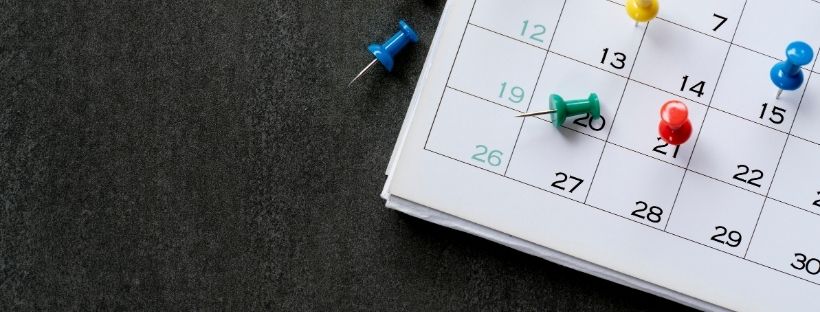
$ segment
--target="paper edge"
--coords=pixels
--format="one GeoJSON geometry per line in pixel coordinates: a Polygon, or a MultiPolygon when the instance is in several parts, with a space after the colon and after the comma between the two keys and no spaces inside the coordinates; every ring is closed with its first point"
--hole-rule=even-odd
{"type": "Polygon", "coordinates": [[[423,66],[423,69],[416,84],[415,90],[404,118],[398,137],[391,154],[385,173],[387,177],[382,191],[380,196],[387,201],[390,195],[389,189],[394,171],[400,157],[405,144],[406,139],[409,134],[409,129],[412,124],[416,109],[420,101],[429,77],[431,71],[434,67],[432,63],[436,59],[434,55],[437,53],[440,42],[439,37],[443,35],[441,30],[446,29],[445,23],[448,21],[447,16],[451,2],[447,1],[444,8],[438,23],[435,34],[431,42],[431,46],[426,56],[426,60],[423,66]]]}
{"type": "Polygon", "coordinates": [[[488,240],[569,268],[574,270],[579,271],[613,282],[667,299],[697,309],[707,311],[731,311],[724,308],[634,277],[604,267],[584,260],[492,229],[442,212],[387,193],[386,207],[420,219],[426,221],[483,238],[488,240]]]}

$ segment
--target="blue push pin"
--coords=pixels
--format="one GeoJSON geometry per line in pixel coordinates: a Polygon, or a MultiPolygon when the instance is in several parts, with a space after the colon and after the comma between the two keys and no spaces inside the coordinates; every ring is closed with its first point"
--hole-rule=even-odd
{"type": "Polygon", "coordinates": [[[368,49],[376,58],[368,65],[349,83],[348,87],[351,85],[374,65],[377,61],[383,65],[389,73],[392,71],[394,66],[394,57],[397,54],[411,42],[416,44],[419,40],[417,33],[412,28],[412,27],[403,20],[399,20],[399,31],[391,38],[381,45],[374,43],[369,45],[368,49]]]}
{"type": "Polygon", "coordinates": [[[800,88],[804,80],[804,76],[801,67],[810,63],[813,58],[813,50],[807,43],[800,41],[795,41],[788,45],[786,51],[787,60],[774,65],[770,72],[770,77],[773,83],[780,89],[776,97],[778,100],[784,90],[788,90],[792,91],[800,88]]]}

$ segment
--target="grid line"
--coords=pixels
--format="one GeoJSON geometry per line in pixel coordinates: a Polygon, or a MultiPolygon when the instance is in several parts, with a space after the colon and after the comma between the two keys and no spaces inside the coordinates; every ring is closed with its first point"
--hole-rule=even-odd
{"type": "MultiPolygon", "coordinates": [[[[793,137],[820,146],[820,142],[815,142],[791,133],[801,104],[808,88],[804,89],[793,120],[788,132],[783,131],[712,106],[711,105],[730,52],[733,47],[741,48],[776,60],[780,59],[735,43],[734,39],[740,26],[742,17],[749,0],[745,1],[731,40],[719,74],[715,83],[715,87],[707,104],[683,97],[640,81],[632,79],[631,75],[637,61],[639,52],[649,26],[645,28],[628,75],[626,76],[610,71],[550,50],[567,1],[564,2],[549,44],[546,49],[516,38],[505,35],[484,27],[472,23],[472,17],[477,1],[475,0],[473,4],[453,61],[423,148],[426,151],[457,162],[531,187],[633,222],[697,244],[805,281],[816,285],[820,284],[802,277],[746,258],[757,226],[757,222],[743,257],[728,252],[677,234],[666,231],[686,174],[690,172],[757,195],[764,197],[764,203],[758,215],[758,222],[768,199],[781,203],[819,217],[820,213],[809,210],[769,196],[777,170],[790,137],[793,137]],[[470,26],[476,27],[536,48],[547,51],[532,93],[538,85],[548,57],[551,53],[626,79],[626,83],[605,140],[575,129],[563,126],[562,127],[570,130],[604,142],[604,146],[595,169],[596,174],[605,149],[608,144],[684,169],[684,173],[670,213],[666,218],[666,224],[662,229],[612,212],[587,203],[586,202],[592,190],[595,174],[592,179],[584,201],[577,200],[551,190],[528,183],[506,175],[510,165],[515,148],[514,146],[504,173],[499,173],[429,149],[428,144],[445,93],[448,88],[513,111],[521,112],[512,108],[450,86],[450,80],[467,31],[470,26]],[[706,110],[701,125],[702,129],[710,109],[714,109],[727,114],[787,135],[770,184],[765,195],[756,192],[688,168],[691,162],[701,131],[699,131],[692,149],[692,154],[684,167],[669,162],[609,141],[612,129],[626,90],[631,81],[706,106],[706,110]]],[[[662,18],[657,19],[707,36],[725,42],[725,40],[662,18]]],[[[815,71],[817,58],[810,69],[806,69],[809,74],[806,85],[814,74],[820,74],[815,71]]],[[[522,121],[516,140],[516,145],[522,131],[524,121],[522,121]]],[[[527,109],[529,111],[534,95],[530,97],[527,109]]],[[[541,118],[535,118],[547,123],[551,122],[541,118]]],[[[809,0],[819,4],[819,0],[809,0]]],[[[611,0],[606,1],[619,4],[611,0]]]]}

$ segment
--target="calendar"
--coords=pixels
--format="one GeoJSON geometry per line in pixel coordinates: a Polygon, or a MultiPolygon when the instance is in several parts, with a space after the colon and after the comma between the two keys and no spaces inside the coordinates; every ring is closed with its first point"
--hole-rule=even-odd
{"type": "Polygon", "coordinates": [[[489,239],[543,258],[695,307],[710,310],[777,311],[816,311],[820,305],[820,75],[815,60],[801,68],[806,79],[798,90],[784,92],[780,98],[768,74],[773,65],[785,59],[785,48],[791,41],[803,40],[816,50],[820,45],[820,2],[812,0],[661,0],[659,15],[647,23],[635,24],[626,14],[623,1],[593,0],[455,0],[448,1],[388,169],[384,193],[388,207],[489,239]],[[547,110],[551,93],[570,99],[584,99],[594,92],[600,98],[601,118],[574,116],[557,128],[547,116],[516,118],[519,114],[547,110]],[[693,131],[685,145],[668,145],[658,136],[659,108],[669,99],[686,103],[693,131]]]}

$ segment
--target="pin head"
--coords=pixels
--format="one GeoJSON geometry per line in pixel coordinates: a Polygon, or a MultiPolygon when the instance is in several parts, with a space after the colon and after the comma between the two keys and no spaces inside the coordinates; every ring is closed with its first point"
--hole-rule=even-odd
{"type": "Polygon", "coordinates": [[[659,10],[659,5],[657,0],[627,0],[625,6],[628,14],[631,18],[637,22],[645,22],[649,21],[654,18],[657,14],[659,10]]]}
{"type": "Polygon", "coordinates": [[[795,41],[788,45],[786,51],[786,61],[779,62],[773,66],[770,72],[770,77],[773,83],[781,90],[796,90],[800,88],[804,80],[804,75],[800,67],[809,64],[813,58],[813,50],[809,45],[801,41],[795,41]]]}
{"type": "Polygon", "coordinates": [[[590,114],[593,120],[600,118],[600,102],[597,94],[591,93],[587,99],[583,99],[566,101],[560,96],[556,94],[550,95],[550,110],[554,111],[551,117],[553,125],[559,127],[565,122],[566,118],[583,114],[590,114]]]}
{"type": "Polygon", "coordinates": [[[661,120],[666,123],[669,127],[673,129],[677,129],[684,125],[688,120],[688,109],[686,105],[682,102],[673,100],[674,101],[669,101],[663,104],[660,111],[661,120]]]}
{"type": "Polygon", "coordinates": [[[660,110],[660,114],[661,120],[658,127],[660,137],[669,144],[678,145],[685,143],[691,135],[692,131],[692,126],[688,116],[688,107],[683,103],[676,100],[672,100],[663,104],[660,110]]]}
{"type": "Polygon", "coordinates": [[[800,41],[796,41],[788,44],[786,51],[787,61],[792,64],[798,66],[804,66],[808,64],[812,61],[813,57],[813,49],[807,43],[800,41]]]}
{"type": "Polygon", "coordinates": [[[394,64],[394,57],[410,43],[417,43],[419,40],[418,34],[413,30],[411,26],[401,19],[399,22],[399,31],[397,32],[389,39],[382,44],[373,43],[368,46],[368,49],[385,68],[389,72],[393,70],[394,64]]]}

